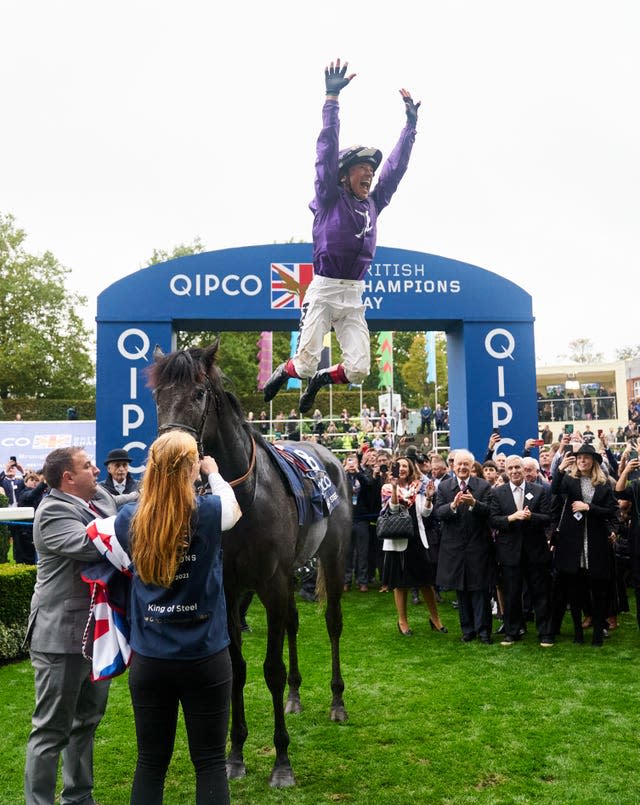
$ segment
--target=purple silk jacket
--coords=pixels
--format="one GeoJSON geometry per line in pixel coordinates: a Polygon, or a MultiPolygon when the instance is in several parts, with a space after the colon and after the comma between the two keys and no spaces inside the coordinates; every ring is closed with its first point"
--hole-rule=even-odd
{"type": "Polygon", "coordinates": [[[322,112],[323,126],[317,141],[315,197],[309,206],[314,215],[313,232],[313,259],[315,275],[348,280],[362,280],[375,254],[378,215],[389,203],[407,168],[417,129],[407,123],[390,155],[383,164],[374,188],[366,200],[360,201],[338,183],[339,135],[339,106],[337,102],[325,101],[322,112]]]}

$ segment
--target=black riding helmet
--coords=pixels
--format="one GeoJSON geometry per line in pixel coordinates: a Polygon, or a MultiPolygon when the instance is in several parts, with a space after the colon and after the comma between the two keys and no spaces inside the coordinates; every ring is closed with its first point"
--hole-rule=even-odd
{"type": "Polygon", "coordinates": [[[380,150],[361,145],[357,145],[343,150],[339,152],[338,171],[339,178],[341,178],[350,167],[356,164],[363,163],[369,163],[375,172],[378,168],[382,159],[382,154],[380,150]]]}

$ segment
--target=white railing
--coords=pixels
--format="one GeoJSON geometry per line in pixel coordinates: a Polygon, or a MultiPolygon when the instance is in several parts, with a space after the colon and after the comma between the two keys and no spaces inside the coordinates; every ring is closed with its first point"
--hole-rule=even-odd
{"type": "Polygon", "coordinates": [[[32,521],[34,517],[34,507],[14,507],[12,508],[0,508],[0,522],[5,521],[32,521]]]}
{"type": "Polygon", "coordinates": [[[542,422],[587,420],[607,419],[618,420],[616,396],[589,397],[576,397],[558,398],[552,397],[538,399],[538,419],[542,422]]]}

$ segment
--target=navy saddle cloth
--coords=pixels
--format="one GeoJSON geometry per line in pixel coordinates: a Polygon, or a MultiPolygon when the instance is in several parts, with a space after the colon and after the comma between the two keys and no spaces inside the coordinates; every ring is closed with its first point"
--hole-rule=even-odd
{"type": "Polygon", "coordinates": [[[324,466],[317,457],[300,446],[267,443],[270,455],[282,473],[294,496],[298,512],[298,525],[316,522],[329,515],[338,504],[338,493],[324,466]],[[311,482],[311,494],[309,494],[305,479],[311,482]]]}

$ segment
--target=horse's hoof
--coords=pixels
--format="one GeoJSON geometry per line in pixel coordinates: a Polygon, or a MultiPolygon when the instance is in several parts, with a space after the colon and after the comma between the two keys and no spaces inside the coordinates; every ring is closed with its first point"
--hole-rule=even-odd
{"type": "Polygon", "coordinates": [[[274,767],[269,780],[270,787],[275,788],[284,788],[296,786],[296,780],[291,767],[279,766],[281,767],[274,767]]]}
{"type": "Polygon", "coordinates": [[[246,767],[243,761],[236,761],[226,760],[226,773],[228,779],[238,779],[246,777],[246,767]]]}
{"type": "Polygon", "coordinates": [[[343,723],[348,720],[348,715],[344,707],[345,706],[337,706],[331,708],[330,715],[330,720],[334,722],[343,723]]]}
{"type": "Polygon", "coordinates": [[[299,697],[292,697],[290,696],[287,700],[285,707],[285,714],[297,714],[301,713],[302,709],[301,702],[299,697]]]}

